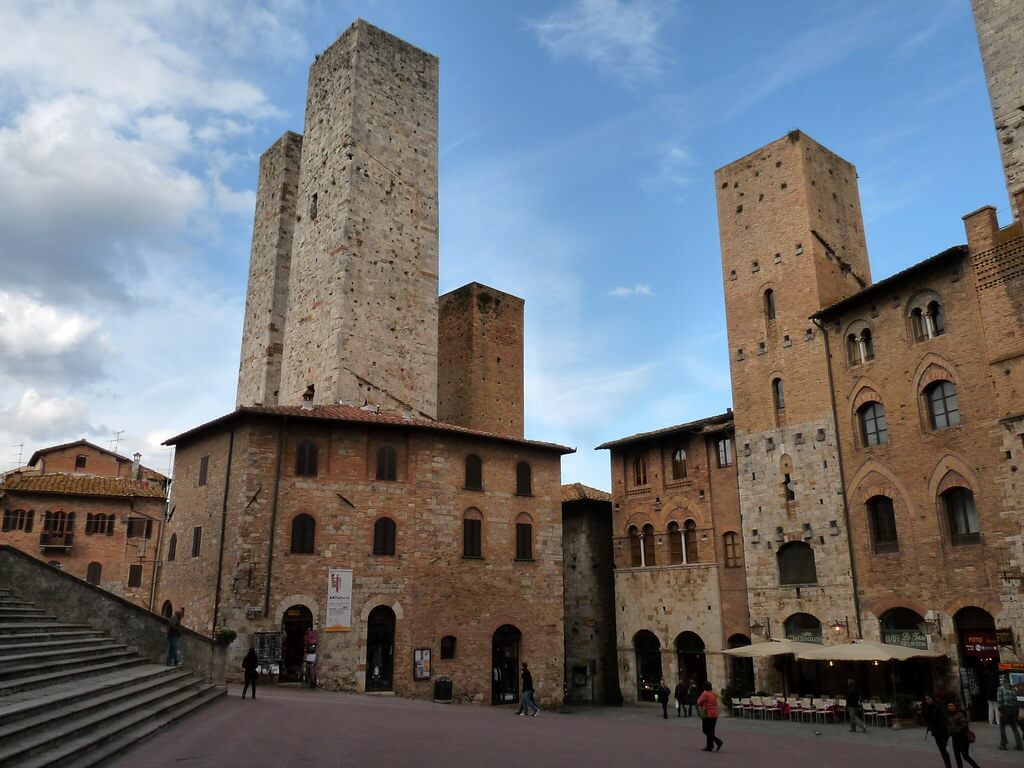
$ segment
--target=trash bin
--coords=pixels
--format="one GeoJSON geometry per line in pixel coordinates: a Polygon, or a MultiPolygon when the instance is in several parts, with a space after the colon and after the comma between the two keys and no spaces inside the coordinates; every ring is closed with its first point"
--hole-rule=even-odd
{"type": "Polygon", "coordinates": [[[453,688],[451,680],[447,678],[439,678],[435,680],[434,689],[434,702],[449,703],[452,701],[452,692],[453,688]]]}

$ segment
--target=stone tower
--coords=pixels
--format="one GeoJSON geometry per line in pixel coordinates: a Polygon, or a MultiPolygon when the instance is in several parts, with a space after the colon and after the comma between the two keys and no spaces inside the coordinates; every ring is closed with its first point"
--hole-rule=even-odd
{"type": "Polygon", "coordinates": [[[261,156],[255,212],[236,406],[273,405],[278,404],[286,312],[287,308],[293,234],[296,220],[295,209],[302,141],[302,137],[288,131],[261,156]]]}
{"type": "Polygon", "coordinates": [[[1024,5],[1018,0],[971,0],[972,7],[990,99],[1008,192],[1017,217],[1024,215],[1015,202],[1015,195],[1024,188],[1024,64],[1022,60],[1022,46],[1024,42],[1024,5]]]}
{"type": "Polygon", "coordinates": [[[290,270],[279,403],[292,406],[311,396],[314,404],[340,402],[377,405],[388,411],[402,411],[435,418],[437,398],[437,318],[438,256],[437,158],[438,59],[359,19],[315,61],[310,70],[290,270]]]}
{"type": "Polygon", "coordinates": [[[525,302],[520,298],[474,282],[441,296],[439,300],[438,395],[438,418],[443,421],[483,431],[520,438],[524,435],[523,315],[525,302]]]}
{"type": "Polygon", "coordinates": [[[812,614],[824,628],[835,620],[857,615],[830,387],[828,361],[821,331],[808,319],[814,312],[865,287],[870,279],[855,167],[797,130],[715,172],[736,432],[736,455],[751,621],[769,627],[773,636],[784,637],[786,619],[796,613],[812,614]],[[817,579],[798,586],[782,585],[777,552],[791,542],[790,554],[808,544],[815,553],[817,579]]]}

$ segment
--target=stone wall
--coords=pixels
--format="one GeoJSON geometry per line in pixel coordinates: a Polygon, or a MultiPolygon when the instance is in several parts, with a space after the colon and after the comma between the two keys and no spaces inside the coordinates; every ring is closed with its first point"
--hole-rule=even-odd
{"type": "Polygon", "coordinates": [[[501,625],[512,624],[523,633],[520,655],[532,668],[540,700],[550,705],[562,701],[563,611],[560,466],[559,451],[519,442],[447,434],[431,430],[253,416],[235,419],[231,466],[228,472],[229,428],[212,429],[178,445],[170,530],[179,536],[179,560],[166,565],[159,598],[187,608],[186,621],[201,632],[212,630],[224,480],[229,477],[218,625],[238,630],[241,639],[232,650],[231,669],[235,671],[252,632],[280,630],[285,610],[298,604],[307,607],[322,630],[329,567],[353,568],[353,632],[321,634],[319,661],[321,683],[328,688],[362,692],[366,684],[367,617],[374,606],[387,605],[396,615],[394,691],[401,696],[430,698],[434,681],[412,680],[412,650],[431,648],[435,675],[451,678],[458,701],[490,702],[492,636],[501,625]],[[462,557],[462,519],[468,508],[479,509],[483,519],[483,558],[462,557]],[[317,523],[314,555],[291,552],[291,523],[297,514],[311,515],[317,523]],[[385,515],[397,522],[396,556],[373,555],[373,524],[385,515]],[[320,446],[317,477],[295,476],[295,446],[306,439],[320,446]],[[378,446],[395,446],[399,456],[397,481],[377,481],[373,468],[378,446]],[[515,525],[528,518],[533,524],[533,561],[516,560],[515,525]],[[465,489],[464,457],[473,451],[483,459],[483,491],[465,489]],[[523,459],[533,467],[533,495],[516,495],[515,467],[523,459]],[[198,558],[187,558],[192,528],[204,525],[203,549],[198,558]],[[202,455],[210,455],[208,487],[196,487],[195,470],[202,455]],[[447,634],[458,638],[455,659],[440,660],[440,639],[447,634]]]}
{"type": "Polygon", "coordinates": [[[280,404],[299,404],[308,387],[314,386],[313,403],[377,404],[392,412],[408,410],[434,419],[437,400],[437,300],[438,278],[437,134],[438,59],[360,20],[316,59],[310,70],[285,333],[280,404]]]}
{"type": "MultiPolygon", "coordinates": [[[[1021,65],[1021,47],[1024,30],[1024,7],[1016,0],[972,0],[971,4],[986,78],[1007,187],[1011,197],[1024,188],[1024,110],[1024,69],[1021,65]]],[[[1017,217],[1024,216],[1020,199],[1011,201],[1017,217]]]]}
{"type": "Polygon", "coordinates": [[[296,222],[296,201],[303,136],[288,131],[260,157],[256,201],[236,405],[277,405],[279,393],[294,230],[296,222]]]}
{"type": "Polygon", "coordinates": [[[524,301],[520,298],[477,283],[471,283],[439,297],[438,376],[438,418],[442,421],[497,434],[522,438],[524,426],[524,390],[523,327],[524,301]]]}

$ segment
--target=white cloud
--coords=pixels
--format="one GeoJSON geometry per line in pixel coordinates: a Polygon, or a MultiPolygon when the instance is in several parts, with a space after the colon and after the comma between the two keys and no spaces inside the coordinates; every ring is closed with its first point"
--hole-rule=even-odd
{"type": "Polygon", "coordinates": [[[631,287],[625,286],[618,286],[610,291],[609,295],[616,297],[645,296],[655,296],[649,285],[638,283],[631,287]]]}
{"type": "Polygon", "coordinates": [[[573,0],[568,6],[532,23],[542,45],[557,59],[569,56],[577,56],[594,65],[606,74],[624,81],[653,78],[661,72],[668,54],[660,39],[661,29],[675,11],[675,2],[668,0],[573,0]]]}
{"type": "Polygon", "coordinates": [[[106,431],[104,427],[96,427],[89,420],[86,406],[81,400],[74,398],[46,397],[33,388],[28,388],[21,395],[12,411],[0,411],[6,430],[40,440],[59,439],[72,434],[80,436],[106,431]]]}

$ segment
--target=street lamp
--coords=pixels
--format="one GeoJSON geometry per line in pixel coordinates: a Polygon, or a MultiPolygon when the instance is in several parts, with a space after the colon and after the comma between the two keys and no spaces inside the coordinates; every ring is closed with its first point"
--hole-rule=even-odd
{"type": "Polygon", "coordinates": [[[842,621],[838,619],[830,624],[833,631],[837,637],[844,633],[849,636],[849,630],[848,617],[843,617],[842,621]]]}
{"type": "Polygon", "coordinates": [[[770,638],[771,634],[770,622],[770,618],[766,619],[767,624],[762,624],[758,621],[755,620],[750,626],[752,634],[761,635],[770,638]]]}

